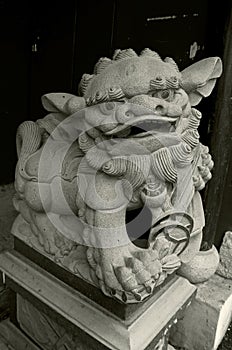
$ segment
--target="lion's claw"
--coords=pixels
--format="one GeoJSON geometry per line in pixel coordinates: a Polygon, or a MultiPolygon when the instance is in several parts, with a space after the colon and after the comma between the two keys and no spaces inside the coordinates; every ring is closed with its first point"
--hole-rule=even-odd
{"type": "Polygon", "coordinates": [[[106,255],[106,250],[90,248],[87,255],[92,271],[97,279],[100,287],[105,294],[109,295],[128,303],[133,302],[138,302],[143,300],[152,294],[155,288],[163,282],[167,276],[175,270],[179,263],[179,258],[174,255],[163,257],[161,261],[158,259],[158,255],[156,251],[144,250],[132,245],[129,250],[128,247],[120,247],[109,249],[106,255]]]}

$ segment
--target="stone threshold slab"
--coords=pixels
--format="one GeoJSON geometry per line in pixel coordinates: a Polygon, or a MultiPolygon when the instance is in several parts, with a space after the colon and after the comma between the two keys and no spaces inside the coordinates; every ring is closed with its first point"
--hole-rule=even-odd
{"type": "Polygon", "coordinates": [[[28,264],[13,252],[4,252],[0,254],[0,268],[5,274],[9,278],[43,303],[77,327],[110,349],[117,350],[141,350],[147,347],[161,331],[167,332],[177,317],[180,310],[190,303],[196,287],[192,285],[184,278],[178,277],[164,293],[141,315],[136,319],[130,319],[123,321],[74,289],[70,287],[39,267],[32,263],[28,264]]]}

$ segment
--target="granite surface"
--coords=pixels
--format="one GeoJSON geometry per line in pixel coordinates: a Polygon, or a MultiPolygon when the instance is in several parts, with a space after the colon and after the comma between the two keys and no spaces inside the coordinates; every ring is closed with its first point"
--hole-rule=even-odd
{"type": "Polygon", "coordinates": [[[229,231],[225,233],[224,237],[223,242],[220,248],[220,263],[217,270],[217,273],[223,277],[227,278],[232,279],[232,258],[231,260],[232,254],[232,232],[229,231]]]}

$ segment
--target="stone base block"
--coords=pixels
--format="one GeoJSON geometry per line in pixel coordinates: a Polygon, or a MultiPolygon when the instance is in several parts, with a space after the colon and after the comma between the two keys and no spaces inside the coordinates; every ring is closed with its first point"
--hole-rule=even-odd
{"type": "MultiPolygon", "coordinates": [[[[41,348],[37,347],[33,342],[9,320],[6,320],[0,323],[0,349],[3,350],[41,350],[41,348]]],[[[55,348],[52,349],[56,349],[61,350],[67,349],[70,349],[70,343],[66,343],[57,342],[55,348]]],[[[76,345],[75,350],[90,350],[84,344],[84,348],[79,344],[78,348],[76,343],[76,345]]],[[[176,350],[170,345],[168,345],[167,350],[176,350]]],[[[66,342],[68,337],[64,337],[66,342]]],[[[155,350],[160,350],[160,348],[155,348],[155,350]]]]}
{"type": "Polygon", "coordinates": [[[232,232],[228,231],[227,233],[226,231],[224,238],[223,237],[223,242],[220,248],[220,262],[218,268],[217,273],[223,277],[232,279],[232,232]]]}
{"type": "Polygon", "coordinates": [[[170,335],[170,341],[172,345],[185,350],[216,350],[225,334],[232,318],[232,280],[221,277],[215,274],[211,279],[201,284],[198,284],[198,290],[195,298],[188,309],[186,310],[183,318],[179,320],[177,324],[172,327],[170,335]]]}
{"type": "Polygon", "coordinates": [[[127,319],[122,319],[53,276],[30,261],[13,252],[5,252],[0,255],[0,268],[6,276],[6,283],[15,297],[13,303],[14,307],[11,314],[11,319],[15,326],[25,334],[42,349],[49,350],[55,349],[82,350],[104,350],[108,349],[115,350],[167,350],[170,329],[182,316],[184,311],[190,304],[195,293],[196,287],[190,284],[186,279],[176,276],[163,290],[159,297],[155,296],[153,302],[145,302],[140,305],[141,309],[131,314],[127,319]]]}
{"type": "Polygon", "coordinates": [[[104,295],[101,290],[86,280],[77,275],[72,273],[61,265],[55,262],[47,255],[32,248],[16,237],[14,237],[14,251],[28,260],[28,264],[33,263],[69,286],[84,295],[121,319],[125,320],[131,317],[137,316],[144,311],[144,307],[146,308],[162,295],[166,289],[174,282],[176,278],[175,274],[169,275],[163,283],[155,289],[153,296],[147,300],[141,303],[130,304],[125,304],[115,298],[111,298],[104,295]]]}

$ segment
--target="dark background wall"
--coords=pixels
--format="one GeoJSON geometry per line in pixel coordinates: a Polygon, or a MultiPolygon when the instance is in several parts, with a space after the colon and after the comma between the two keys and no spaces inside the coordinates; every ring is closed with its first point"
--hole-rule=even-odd
{"type": "MultiPolygon", "coordinates": [[[[111,56],[116,48],[126,48],[131,47],[138,52],[147,46],[159,52],[162,57],[169,56],[173,57],[182,69],[200,59],[209,56],[223,56],[230,8],[230,1],[224,1],[220,3],[220,8],[208,0],[175,1],[133,0],[108,0],[96,1],[70,0],[66,2],[57,0],[36,0],[30,1],[0,0],[0,55],[1,97],[0,112],[2,136],[0,140],[1,164],[0,183],[8,183],[14,181],[14,168],[16,163],[15,136],[18,125],[23,121],[28,119],[35,120],[45,115],[40,102],[41,95],[49,92],[62,91],[77,94],[78,83],[83,73],[91,73],[95,62],[102,56],[111,56]]],[[[201,102],[199,109],[205,114],[200,130],[201,141],[205,144],[211,145],[217,136],[217,131],[219,114],[215,112],[215,103],[218,99],[218,89],[215,90],[211,97],[201,102]]],[[[232,193],[230,178],[232,174],[231,165],[223,176],[223,183],[230,192],[224,190],[219,208],[209,206],[215,189],[209,185],[204,195],[206,206],[211,218],[215,211],[220,212],[220,207],[231,201],[232,193]],[[212,195],[207,194],[211,191],[212,195]]],[[[230,215],[222,217],[223,229],[232,229],[232,220],[230,215]]],[[[218,154],[217,146],[213,145],[213,149],[219,161],[216,166],[220,169],[220,158],[218,154]]],[[[218,240],[220,244],[222,234],[220,232],[218,240]]],[[[232,141],[227,147],[232,147],[232,141]]],[[[227,159],[229,153],[227,149],[227,159]]]]}

